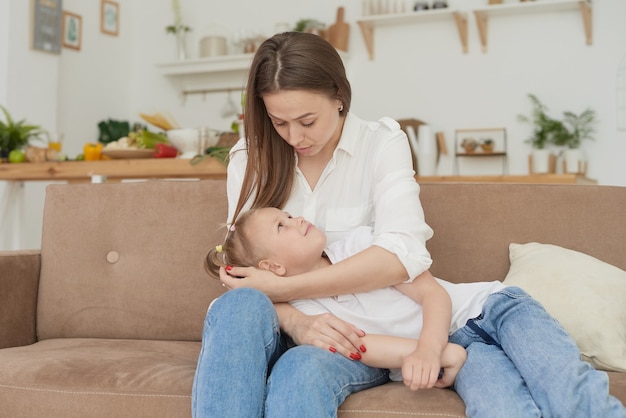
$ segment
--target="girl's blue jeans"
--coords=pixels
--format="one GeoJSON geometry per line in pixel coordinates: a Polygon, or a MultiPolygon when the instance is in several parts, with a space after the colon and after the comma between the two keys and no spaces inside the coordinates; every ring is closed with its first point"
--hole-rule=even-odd
{"type": "Polygon", "coordinates": [[[303,345],[288,348],[287,338],[281,337],[278,319],[272,303],[263,293],[253,289],[236,289],[227,292],[216,300],[208,311],[205,319],[202,345],[192,391],[192,417],[217,417],[221,418],[286,417],[313,418],[336,417],[338,407],[349,394],[388,382],[388,371],[369,367],[338,354],[312,346],[303,345]]]}
{"type": "Polygon", "coordinates": [[[467,360],[456,378],[454,388],[466,404],[468,417],[491,418],[519,418],[542,417],[584,418],[597,417],[609,418],[626,416],[626,410],[619,400],[609,395],[607,375],[581,360],[581,355],[575,343],[556,320],[548,314],[540,304],[521,289],[516,287],[509,287],[488,297],[480,316],[469,321],[466,326],[453,333],[449,340],[466,348],[467,360]]]}

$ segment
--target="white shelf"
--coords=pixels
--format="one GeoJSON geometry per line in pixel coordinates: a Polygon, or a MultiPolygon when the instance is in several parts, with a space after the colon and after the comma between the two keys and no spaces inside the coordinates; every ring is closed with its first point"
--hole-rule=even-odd
{"type": "MultiPolygon", "coordinates": [[[[168,77],[181,92],[184,97],[194,94],[205,94],[234,91],[243,89],[247,80],[247,76],[254,54],[235,54],[162,63],[156,65],[164,76],[168,77]]],[[[346,52],[337,50],[345,64],[349,55],[346,52]]]]}
{"type": "Polygon", "coordinates": [[[157,65],[161,70],[163,75],[176,77],[177,76],[223,72],[248,71],[250,65],[252,60],[253,54],[240,54],[236,55],[228,55],[187,60],[163,63],[157,65]]]}
{"type": "Polygon", "coordinates": [[[579,10],[582,16],[587,46],[592,44],[592,13],[591,2],[587,0],[542,0],[540,1],[530,1],[515,3],[495,4],[474,9],[475,16],[481,44],[483,52],[487,52],[488,39],[487,34],[488,24],[488,20],[490,16],[517,15],[532,13],[542,13],[564,11],[572,11],[579,10]]]}
{"type": "Polygon", "coordinates": [[[376,27],[434,21],[452,19],[455,21],[461,42],[462,46],[463,52],[467,53],[467,15],[455,9],[438,9],[426,10],[404,13],[374,15],[361,17],[357,21],[367,48],[370,59],[374,59],[374,33],[376,27]]]}

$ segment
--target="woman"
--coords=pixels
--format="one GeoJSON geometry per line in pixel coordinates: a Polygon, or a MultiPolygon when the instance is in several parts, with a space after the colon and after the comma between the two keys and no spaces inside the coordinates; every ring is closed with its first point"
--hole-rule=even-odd
{"type": "Polygon", "coordinates": [[[254,57],[247,86],[244,124],[247,137],[233,148],[228,170],[229,221],[233,222],[245,209],[261,207],[278,207],[296,216],[305,216],[326,233],[331,243],[342,238],[354,227],[368,225],[374,227],[374,243],[365,250],[325,268],[283,279],[267,271],[235,266],[220,273],[223,284],[234,290],[217,299],[207,314],[193,393],[194,416],[261,416],[334,417],[338,407],[350,393],[388,382],[388,370],[368,367],[353,359],[366,350],[363,331],[329,314],[307,316],[283,301],[330,296],[380,289],[414,279],[432,290],[433,297],[423,307],[423,327],[414,358],[425,376],[414,387],[433,387],[440,369],[440,356],[446,344],[451,312],[450,298],[428,271],[432,260],[424,244],[433,234],[425,222],[412,166],[411,153],[406,136],[395,121],[383,119],[377,122],[365,121],[350,113],[351,91],[340,56],[330,44],[316,35],[292,32],[273,36],[261,45],[254,57]],[[244,288],[254,287],[262,292],[244,288]]]}

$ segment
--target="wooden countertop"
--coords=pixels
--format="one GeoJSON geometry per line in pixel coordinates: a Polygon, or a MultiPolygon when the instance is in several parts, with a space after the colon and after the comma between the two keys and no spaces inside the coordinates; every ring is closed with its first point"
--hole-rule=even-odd
{"type": "Polygon", "coordinates": [[[75,161],[13,164],[9,163],[0,164],[0,180],[15,181],[52,181],[89,182],[94,175],[106,176],[107,181],[119,181],[125,179],[176,178],[196,178],[205,179],[226,177],[226,166],[216,159],[209,157],[192,166],[189,159],[165,158],[119,159],[92,161],[75,161]]]}
{"type": "Polygon", "coordinates": [[[498,183],[515,183],[538,184],[597,184],[596,180],[590,179],[580,174],[533,174],[531,175],[468,175],[460,176],[456,175],[446,176],[417,176],[416,178],[419,183],[440,182],[465,182],[498,183]]]}
{"type": "MultiPolygon", "coordinates": [[[[106,176],[107,181],[119,181],[125,179],[182,178],[215,179],[226,178],[226,166],[218,160],[209,157],[192,166],[189,159],[163,159],[152,158],[140,159],[119,159],[95,161],[76,161],[14,164],[6,163],[0,164],[0,181],[50,181],[89,182],[94,175],[106,176]]],[[[495,175],[465,176],[416,176],[417,181],[421,183],[434,182],[485,182],[508,183],[553,184],[596,184],[596,181],[577,174],[537,174],[533,175],[495,175]]]]}

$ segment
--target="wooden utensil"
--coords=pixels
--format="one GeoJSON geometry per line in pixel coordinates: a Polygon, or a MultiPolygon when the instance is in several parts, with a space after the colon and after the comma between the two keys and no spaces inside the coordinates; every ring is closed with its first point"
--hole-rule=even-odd
{"type": "Polygon", "coordinates": [[[336,22],[328,27],[328,41],[336,48],[344,51],[348,51],[348,43],[350,28],[349,24],[344,21],[344,7],[338,7],[337,12],[336,22]]]}

